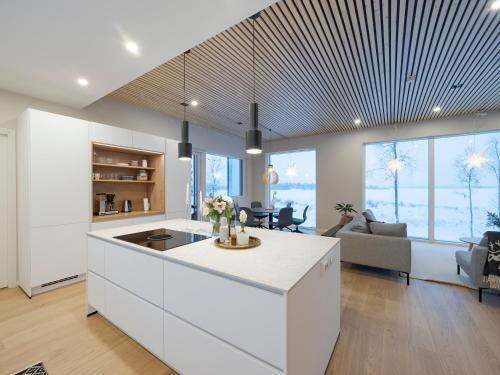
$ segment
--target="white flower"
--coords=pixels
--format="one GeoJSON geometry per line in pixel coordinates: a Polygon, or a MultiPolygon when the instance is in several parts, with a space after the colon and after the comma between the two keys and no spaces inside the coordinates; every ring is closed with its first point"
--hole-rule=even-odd
{"type": "Polygon", "coordinates": [[[205,204],[202,207],[202,214],[203,216],[207,216],[208,215],[210,211],[209,207],[205,204]]]}
{"type": "Polygon", "coordinates": [[[231,205],[233,203],[233,199],[231,197],[227,196],[222,196],[222,200],[223,200],[229,204],[231,205]]]}
{"type": "Polygon", "coordinates": [[[247,213],[243,210],[241,210],[239,216],[240,223],[241,223],[245,224],[247,219],[247,213]]]}

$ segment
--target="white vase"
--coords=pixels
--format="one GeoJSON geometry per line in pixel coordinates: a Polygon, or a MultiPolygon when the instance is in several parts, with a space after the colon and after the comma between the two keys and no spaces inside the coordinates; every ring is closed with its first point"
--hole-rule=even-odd
{"type": "Polygon", "coordinates": [[[237,244],[240,245],[248,245],[249,241],[249,236],[248,232],[238,232],[237,235],[237,244]]]}

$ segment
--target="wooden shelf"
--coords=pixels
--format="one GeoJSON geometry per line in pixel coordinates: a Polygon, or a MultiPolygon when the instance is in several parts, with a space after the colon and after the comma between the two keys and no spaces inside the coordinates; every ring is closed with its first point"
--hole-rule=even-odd
{"type": "Polygon", "coordinates": [[[111,215],[105,215],[99,216],[95,215],[92,217],[92,221],[95,222],[101,222],[114,220],[132,218],[148,216],[161,215],[165,213],[164,211],[141,211],[137,210],[139,211],[134,211],[127,213],[121,212],[117,214],[111,215]]]}
{"type": "Polygon", "coordinates": [[[139,170],[153,170],[153,171],[157,168],[149,167],[143,167],[137,166],[111,164],[103,163],[93,163],[93,166],[103,167],[116,168],[130,169],[139,170]]]}
{"type": "Polygon", "coordinates": [[[149,181],[151,180],[146,181],[130,180],[113,180],[105,179],[107,180],[101,179],[99,180],[93,180],[93,182],[102,183],[130,183],[149,184],[153,184],[156,182],[154,181],[149,181]]]}

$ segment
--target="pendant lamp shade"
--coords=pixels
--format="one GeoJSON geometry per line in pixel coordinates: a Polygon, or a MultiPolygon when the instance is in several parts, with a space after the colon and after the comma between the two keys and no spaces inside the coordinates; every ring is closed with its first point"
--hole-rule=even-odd
{"type": "Polygon", "coordinates": [[[192,145],[189,141],[189,124],[186,118],[186,107],[188,106],[186,102],[186,54],[191,51],[186,51],[183,55],[183,103],[180,104],[184,107],[182,126],[181,133],[181,141],[178,145],[178,160],[189,161],[192,159],[192,145]]]}
{"type": "Polygon", "coordinates": [[[268,185],[278,184],[279,182],[279,176],[272,164],[269,164],[264,172],[261,177],[261,180],[263,184],[268,185]]]}
{"type": "Polygon", "coordinates": [[[250,119],[251,129],[246,131],[246,152],[249,154],[258,154],[262,153],[262,132],[258,128],[258,103],[250,103],[250,119]]]}

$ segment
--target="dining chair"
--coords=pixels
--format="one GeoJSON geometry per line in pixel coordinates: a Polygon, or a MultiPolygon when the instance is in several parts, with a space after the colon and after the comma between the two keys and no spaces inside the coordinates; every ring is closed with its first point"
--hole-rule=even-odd
{"type": "Polygon", "coordinates": [[[279,228],[281,232],[284,228],[285,228],[291,231],[293,231],[288,227],[293,224],[293,208],[291,207],[286,207],[281,209],[280,210],[278,216],[278,220],[277,222],[273,222],[272,227],[275,228],[279,228]]]}
{"type": "Polygon", "coordinates": [[[303,233],[298,229],[300,225],[302,225],[307,219],[307,211],[309,207],[309,205],[307,205],[304,210],[303,213],[303,217],[301,218],[293,218],[293,223],[296,227],[294,231],[295,232],[299,233],[303,233]]]}
{"type": "Polygon", "coordinates": [[[259,201],[252,201],[251,204],[251,208],[261,208],[263,207],[261,202],[259,201]]]}
{"type": "Polygon", "coordinates": [[[251,209],[251,208],[246,207],[242,207],[241,206],[240,211],[244,211],[247,215],[247,219],[245,225],[251,227],[265,228],[262,224],[261,220],[258,220],[254,215],[251,209]]]}
{"type": "MultiPolygon", "coordinates": [[[[261,221],[261,225],[263,225],[263,221],[268,217],[268,214],[266,213],[254,213],[253,216],[261,221]]],[[[259,201],[252,201],[251,204],[251,208],[262,208],[263,206],[261,202],[259,201]]]]}

